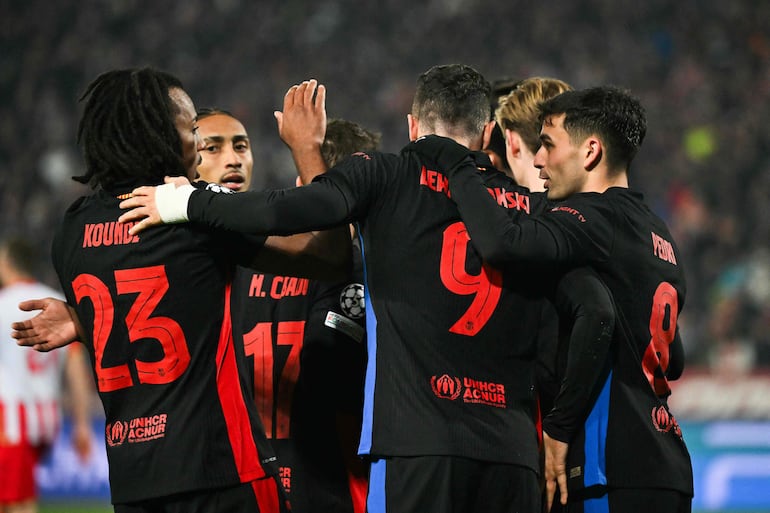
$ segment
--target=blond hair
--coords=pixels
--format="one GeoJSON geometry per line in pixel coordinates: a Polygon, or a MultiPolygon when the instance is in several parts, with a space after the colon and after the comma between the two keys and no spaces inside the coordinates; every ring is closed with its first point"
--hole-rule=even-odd
{"type": "Polygon", "coordinates": [[[539,133],[540,133],[539,108],[540,103],[572,88],[569,84],[557,79],[541,77],[532,77],[523,80],[516,84],[512,91],[507,95],[500,98],[495,114],[495,120],[503,131],[507,129],[517,132],[532,153],[536,153],[540,146],[539,133]]]}

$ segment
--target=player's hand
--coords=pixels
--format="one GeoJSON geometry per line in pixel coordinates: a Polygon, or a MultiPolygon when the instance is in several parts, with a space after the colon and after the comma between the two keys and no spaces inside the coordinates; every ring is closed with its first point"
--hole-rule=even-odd
{"type": "Polygon", "coordinates": [[[416,152],[426,158],[436,163],[439,167],[447,176],[451,176],[451,172],[465,164],[476,165],[471,150],[449,138],[436,135],[428,135],[419,138],[412,142],[407,148],[416,152]]]}
{"type": "Polygon", "coordinates": [[[92,432],[88,423],[81,422],[77,422],[73,427],[71,443],[80,461],[85,463],[89,460],[92,452],[92,432]]]}
{"type": "Polygon", "coordinates": [[[131,209],[117,218],[120,223],[134,222],[129,231],[130,235],[134,235],[150,227],[166,223],[175,223],[187,221],[187,202],[191,193],[194,189],[186,177],[168,177],[164,178],[165,185],[156,187],[148,186],[139,187],[133,190],[130,197],[119,204],[120,209],[131,209]]]}
{"type": "Polygon", "coordinates": [[[20,310],[29,312],[39,310],[41,311],[36,316],[24,321],[13,322],[11,326],[13,330],[11,334],[12,338],[16,339],[19,346],[30,347],[39,352],[46,352],[66,345],[78,339],[78,332],[77,325],[71,314],[69,306],[64,302],[54,298],[48,298],[28,300],[19,304],[20,310]]]}
{"type": "Polygon", "coordinates": [[[314,79],[311,79],[289,88],[284,98],[283,111],[275,111],[274,115],[277,121],[279,135],[286,145],[293,151],[311,149],[318,151],[324,141],[327,120],[325,106],[326,88],[314,79]]]}
{"type": "Polygon", "coordinates": [[[545,467],[546,495],[547,511],[551,510],[556,490],[558,488],[560,496],[560,503],[566,506],[568,497],[566,469],[566,460],[569,444],[552,438],[548,434],[544,432],[543,437],[545,452],[545,467]]]}

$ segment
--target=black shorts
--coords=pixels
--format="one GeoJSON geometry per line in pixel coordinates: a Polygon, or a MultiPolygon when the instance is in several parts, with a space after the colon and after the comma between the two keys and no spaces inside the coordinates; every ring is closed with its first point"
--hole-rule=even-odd
{"type": "Polygon", "coordinates": [[[557,503],[558,495],[550,513],[647,513],[651,512],[660,513],[691,513],[692,497],[677,491],[664,489],[639,488],[641,489],[602,489],[602,492],[592,494],[592,498],[579,501],[570,500],[566,506],[557,503]]]}
{"type": "Polygon", "coordinates": [[[225,488],[209,489],[189,492],[127,504],[114,504],[114,513],[272,513],[288,513],[290,509],[283,490],[279,485],[275,476],[269,476],[262,479],[225,488]]]}
{"type": "Polygon", "coordinates": [[[398,457],[374,460],[371,464],[367,502],[367,513],[541,513],[541,505],[538,475],[531,469],[515,465],[485,462],[465,458],[446,456],[422,456],[418,457],[398,457]]]}

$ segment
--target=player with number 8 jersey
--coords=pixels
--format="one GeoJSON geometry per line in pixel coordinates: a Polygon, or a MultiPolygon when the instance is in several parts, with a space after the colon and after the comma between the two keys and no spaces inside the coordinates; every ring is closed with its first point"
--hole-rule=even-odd
{"type": "MultiPolygon", "coordinates": [[[[541,104],[542,145],[535,159],[554,205],[543,215],[524,220],[512,220],[489,199],[471,161],[449,170],[449,187],[481,255],[500,266],[545,266],[550,272],[585,265],[595,269],[615,299],[616,321],[608,362],[600,362],[584,376],[584,382],[599,382],[582,416],[567,417],[557,406],[543,421],[548,462],[549,438],[570,446],[565,471],[571,499],[604,501],[609,511],[689,511],[693,490],[691,461],[679,426],[666,402],[671,392],[669,380],[677,379],[683,371],[684,354],[677,322],[686,293],[682,259],[666,223],[644,202],[643,195],[628,186],[628,168],[646,133],[646,120],[641,103],[627,92],[610,86],[563,93],[541,104]]],[[[444,139],[445,146],[458,147],[454,142],[444,139]]]]}

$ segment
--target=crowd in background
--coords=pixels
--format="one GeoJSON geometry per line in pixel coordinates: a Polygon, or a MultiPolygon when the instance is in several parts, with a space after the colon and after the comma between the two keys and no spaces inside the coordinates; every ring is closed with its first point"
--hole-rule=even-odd
{"type": "MultiPolygon", "coordinates": [[[[0,235],[27,234],[47,249],[62,210],[87,189],[69,178],[83,172],[75,137],[80,95],[91,78],[108,69],[152,65],[180,76],[198,107],[215,106],[231,110],[248,128],[255,157],[253,188],[292,186],[294,173],[291,157],[278,137],[273,115],[289,85],[314,77],[328,86],[328,115],[349,119],[381,133],[384,151],[397,151],[407,141],[406,120],[417,75],[436,63],[463,62],[481,71],[490,81],[539,75],[561,78],[578,88],[607,83],[626,87],[639,96],[648,110],[648,135],[631,171],[632,186],[644,192],[648,202],[669,222],[687,270],[688,296],[680,324],[689,364],[727,373],[770,370],[770,135],[770,2],[587,0],[530,2],[483,0],[379,0],[375,3],[350,0],[184,0],[61,0],[54,2],[32,1],[6,6],[0,22],[3,48],[0,57],[0,235]]],[[[54,284],[48,261],[40,263],[44,279],[54,284]]]]}

